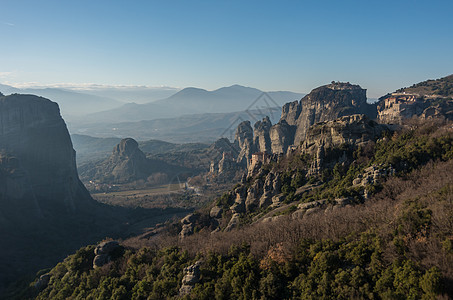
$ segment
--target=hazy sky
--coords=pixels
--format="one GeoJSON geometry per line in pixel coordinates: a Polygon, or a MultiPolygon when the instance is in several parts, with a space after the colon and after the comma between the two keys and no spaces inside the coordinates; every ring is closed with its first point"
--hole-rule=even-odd
{"type": "Polygon", "coordinates": [[[370,97],[377,97],[401,87],[430,78],[439,78],[453,73],[453,1],[397,1],[346,1],[342,0],[328,1],[163,1],[91,1],[0,0],[0,83],[21,84],[26,83],[53,84],[57,83],[166,86],[184,87],[193,86],[210,89],[237,84],[255,87],[264,90],[288,90],[304,92],[333,80],[350,81],[368,89],[370,97]]]}

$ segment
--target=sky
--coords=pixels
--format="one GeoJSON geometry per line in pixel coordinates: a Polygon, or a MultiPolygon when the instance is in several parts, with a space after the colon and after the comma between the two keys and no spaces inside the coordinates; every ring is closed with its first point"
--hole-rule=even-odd
{"type": "Polygon", "coordinates": [[[347,1],[234,1],[172,1],[131,1],[107,0],[47,1],[0,0],[0,83],[15,85],[79,85],[83,84],[165,86],[181,88],[191,86],[212,90],[224,86],[239,84],[266,90],[287,90],[305,93],[318,86],[334,81],[349,81],[368,89],[368,97],[378,97],[402,87],[428,79],[436,79],[453,73],[453,0],[409,1],[347,1]]]}

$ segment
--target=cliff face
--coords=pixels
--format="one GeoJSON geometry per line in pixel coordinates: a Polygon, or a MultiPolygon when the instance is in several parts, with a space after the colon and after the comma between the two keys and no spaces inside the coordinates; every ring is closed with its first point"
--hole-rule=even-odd
{"type": "Polygon", "coordinates": [[[265,117],[262,121],[259,121],[255,123],[254,128],[254,143],[255,147],[258,152],[271,152],[271,140],[269,134],[272,125],[270,120],[269,117],[265,117]]]}
{"type": "Polygon", "coordinates": [[[366,90],[357,85],[353,85],[348,83],[333,83],[315,89],[303,98],[297,105],[294,103],[286,107],[282,114],[282,120],[285,120],[290,125],[294,124],[296,127],[294,139],[294,144],[298,145],[303,141],[310,126],[316,123],[326,121],[333,120],[339,117],[354,114],[365,114],[374,119],[376,115],[376,110],[375,106],[366,103],[366,90]]]}
{"type": "Polygon", "coordinates": [[[253,130],[250,124],[250,121],[244,121],[239,124],[235,134],[235,144],[239,147],[240,151],[237,158],[237,162],[243,166],[248,166],[251,156],[256,150],[253,137],[253,130]]]}
{"type": "Polygon", "coordinates": [[[383,132],[387,130],[386,126],[377,123],[364,115],[357,114],[341,117],[331,121],[321,122],[311,126],[307,132],[306,137],[301,147],[303,152],[315,155],[320,147],[327,148],[337,147],[343,144],[353,145],[357,146],[375,139],[383,134],[383,132]]]}
{"type": "Polygon", "coordinates": [[[295,127],[290,125],[284,120],[280,120],[278,123],[271,127],[269,135],[270,135],[271,145],[271,152],[275,154],[285,153],[290,145],[293,145],[294,141],[295,127]]]}
{"type": "Polygon", "coordinates": [[[12,211],[19,209],[24,209],[24,203],[30,202],[30,205],[26,205],[26,212],[36,216],[42,216],[50,209],[62,209],[68,212],[80,210],[92,199],[78,177],[75,160],[75,155],[67,128],[60,115],[58,105],[44,98],[30,95],[16,95],[0,97],[0,143],[2,180],[0,184],[0,198],[1,206],[12,211]]]}
{"type": "Polygon", "coordinates": [[[255,123],[253,132],[249,121],[242,122],[238,127],[236,134],[237,145],[241,149],[239,154],[238,161],[245,164],[245,160],[249,161],[253,153],[258,152],[266,152],[276,154],[286,153],[289,147],[293,145],[298,146],[304,141],[309,127],[315,123],[333,120],[339,117],[355,114],[364,114],[373,120],[377,115],[376,105],[367,104],[366,90],[357,85],[338,82],[316,88],[309,94],[299,101],[288,103],[283,106],[281,118],[279,122],[272,126],[269,117],[255,123]]]}

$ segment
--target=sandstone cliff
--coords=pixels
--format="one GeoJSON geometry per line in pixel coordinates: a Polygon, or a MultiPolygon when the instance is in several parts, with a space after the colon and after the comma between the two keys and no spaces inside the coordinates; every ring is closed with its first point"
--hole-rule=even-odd
{"type": "Polygon", "coordinates": [[[371,105],[366,102],[366,90],[357,85],[346,83],[335,82],[315,89],[299,101],[288,103],[283,106],[281,118],[277,124],[272,125],[268,117],[255,123],[253,131],[249,121],[242,122],[237,128],[235,140],[240,150],[237,160],[244,165],[248,165],[253,153],[260,152],[265,152],[275,154],[285,154],[291,146],[298,146],[304,141],[309,127],[315,123],[333,120],[339,117],[355,114],[364,114],[373,120],[377,115],[376,105],[371,105]]]}
{"type": "Polygon", "coordinates": [[[346,116],[330,121],[321,122],[314,125],[310,126],[305,139],[301,147],[303,152],[315,155],[320,147],[329,148],[337,147],[344,144],[359,146],[364,143],[373,140],[382,135],[383,132],[387,130],[387,126],[379,124],[364,115],[356,114],[352,115],[346,116]]]}
{"type": "Polygon", "coordinates": [[[366,90],[357,85],[353,85],[348,83],[334,83],[314,89],[297,103],[294,102],[286,105],[283,110],[281,119],[286,121],[290,125],[296,126],[294,140],[294,144],[298,145],[304,140],[309,126],[319,122],[333,120],[339,117],[354,114],[365,114],[373,119],[376,115],[376,110],[375,106],[367,104],[366,90]]]}
{"type": "Polygon", "coordinates": [[[243,166],[248,166],[251,155],[256,152],[256,148],[254,142],[253,134],[253,130],[251,126],[250,121],[244,121],[238,125],[235,135],[235,143],[238,147],[240,149],[237,158],[237,162],[243,166]]]}
{"type": "Polygon", "coordinates": [[[266,116],[263,120],[256,122],[254,126],[254,144],[257,151],[258,152],[271,152],[271,141],[269,133],[272,126],[270,119],[266,116]]]}

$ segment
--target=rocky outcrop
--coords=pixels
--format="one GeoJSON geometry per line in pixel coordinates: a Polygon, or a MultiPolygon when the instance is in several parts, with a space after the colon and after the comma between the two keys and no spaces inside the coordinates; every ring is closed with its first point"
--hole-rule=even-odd
{"type": "Polygon", "coordinates": [[[121,248],[121,247],[117,241],[107,241],[99,244],[98,244],[94,250],[95,257],[93,261],[93,268],[96,268],[101,267],[111,261],[113,253],[121,248]]]}
{"type": "Polygon", "coordinates": [[[445,97],[424,95],[405,93],[392,93],[382,98],[378,105],[378,118],[379,122],[389,124],[402,124],[404,120],[410,119],[415,116],[419,117],[424,120],[431,119],[446,119],[453,120],[453,100],[445,97]]]}
{"type": "Polygon", "coordinates": [[[303,152],[319,156],[324,149],[329,148],[337,147],[344,144],[355,145],[359,145],[369,141],[377,139],[384,131],[388,130],[386,126],[377,123],[364,115],[358,114],[341,117],[335,120],[322,122],[316,124],[312,126],[307,130],[306,137],[301,147],[303,152]]]}
{"type": "Polygon", "coordinates": [[[116,184],[122,184],[134,182],[140,180],[146,181],[150,176],[157,173],[170,179],[177,174],[182,174],[189,169],[182,166],[171,165],[162,160],[147,158],[145,154],[139,149],[137,141],[131,138],[126,138],[121,140],[119,144],[114,147],[111,156],[104,161],[91,165],[85,165],[81,170],[82,178],[87,181],[93,181],[97,183],[116,184]]]}
{"type": "Polygon", "coordinates": [[[248,166],[251,155],[256,152],[253,136],[253,130],[250,124],[250,121],[244,121],[239,124],[236,131],[235,136],[235,142],[240,150],[239,151],[237,159],[237,162],[243,166],[248,166]]]}
{"type": "Polygon", "coordinates": [[[342,117],[332,121],[321,122],[311,126],[307,132],[305,140],[301,146],[301,151],[313,157],[312,163],[307,175],[310,176],[315,175],[319,175],[322,169],[327,167],[330,168],[339,163],[346,163],[350,158],[347,153],[349,149],[374,140],[381,136],[383,132],[388,130],[387,126],[379,124],[365,116],[357,114],[342,117]],[[341,147],[344,149],[339,152],[334,150],[341,147]]]}
{"type": "Polygon", "coordinates": [[[184,276],[182,280],[182,284],[180,289],[179,292],[180,296],[184,296],[190,293],[191,290],[193,289],[194,285],[200,281],[201,272],[200,271],[201,261],[197,261],[196,263],[185,268],[184,269],[184,276]]]}
{"type": "Polygon", "coordinates": [[[291,144],[292,146],[294,142],[295,127],[290,125],[283,119],[278,123],[271,127],[269,135],[271,142],[271,152],[275,154],[285,154],[291,144]]]}
{"type": "Polygon", "coordinates": [[[180,220],[182,227],[182,228],[179,235],[180,239],[183,239],[193,234],[195,223],[198,219],[199,215],[195,214],[190,214],[180,220]]]}
{"type": "Polygon", "coordinates": [[[60,115],[58,105],[45,98],[29,95],[14,95],[0,97],[0,203],[3,215],[0,219],[21,220],[28,223],[31,219],[44,217],[49,211],[70,212],[79,211],[85,209],[88,203],[94,202],[79,179],[75,161],[75,154],[70,137],[65,124],[60,115]]]}
{"type": "Polygon", "coordinates": [[[48,272],[47,274],[40,275],[40,277],[34,285],[35,288],[39,291],[40,291],[44,290],[47,286],[50,280],[51,276],[48,272]]]}
{"type": "Polygon", "coordinates": [[[365,169],[363,174],[359,174],[358,177],[353,180],[353,185],[356,186],[365,186],[369,184],[371,184],[371,185],[380,183],[381,181],[389,176],[391,176],[395,175],[395,169],[391,166],[375,165],[373,165],[365,169]]]}
{"type": "Polygon", "coordinates": [[[138,147],[138,143],[132,138],[127,138],[122,140],[117,146],[115,146],[107,164],[111,168],[111,172],[106,171],[105,173],[110,173],[113,177],[113,182],[121,183],[133,181],[139,179],[145,178],[150,175],[149,168],[150,164],[145,155],[138,147]]]}
{"type": "Polygon", "coordinates": [[[223,211],[222,207],[218,206],[214,206],[210,211],[210,217],[213,218],[221,218],[223,211]]]}
{"type": "Polygon", "coordinates": [[[426,108],[423,111],[419,117],[424,120],[436,119],[440,119],[453,120],[453,100],[446,100],[436,103],[432,103],[426,108]]]}
{"type": "Polygon", "coordinates": [[[271,147],[270,130],[272,126],[270,119],[266,116],[263,120],[256,122],[254,126],[254,142],[255,148],[257,152],[266,152],[270,153],[271,151],[271,147]]]}
{"type": "Polygon", "coordinates": [[[240,150],[237,161],[249,167],[252,154],[261,152],[265,152],[269,154],[285,154],[292,145],[298,146],[304,141],[309,127],[315,123],[334,120],[340,117],[355,114],[364,114],[373,119],[377,116],[376,105],[367,104],[366,91],[359,86],[346,83],[333,82],[332,84],[326,85],[315,89],[309,94],[299,101],[288,103],[283,106],[281,118],[279,122],[272,126],[269,117],[255,123],[253,132],[249,121],[240,123],[236,132],[236,144],[240,150]]]}
{"type": "Polygon", "coordinates": [[[288,125],[292,126],[296,126],[298,122],[298,121],[302,108],[299,101],[295,101],[293,102],[287,103],[282,107],[282,111],[281,120],[284,120],[288,125]]]}
{"type": "Polygon", "coordinates": [[[348,83],[334,83],[316,88],[298,102],[289,103],[285,105],[282,111],[282,115],[281,120],[285,120],[288,125],[295,126],[294,144],[298,145],[304,140],[309,127],[316,123],[326,121],[333,120],[339,117],[354,114],[365,114],[374,119],[376,115],[376,110],[375,106],[367,104],[366,90],[357,85],[353,85],[348,83]]]}
{"type": "Polygon", "coordinates": [[[217,163],[214,161],[211,162],[210,175],[214,177],[219,180],[222,179],[233,179],[236,173],[242,169],[241,166],[237,163],[233,153],[229,152],[224,152],[221,159],[217,163]]]}

